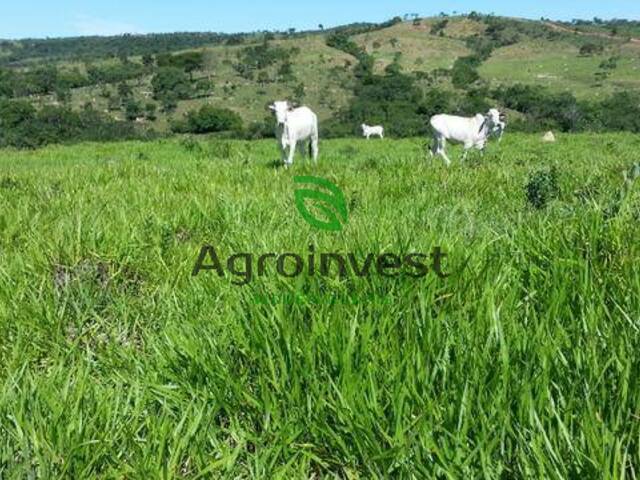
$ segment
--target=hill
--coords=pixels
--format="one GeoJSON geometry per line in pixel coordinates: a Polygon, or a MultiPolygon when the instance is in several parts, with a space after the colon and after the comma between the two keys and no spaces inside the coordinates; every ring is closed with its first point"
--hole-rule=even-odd
{"type": "MultiPolygon", "coordinates": [[[[578,101],[597,101],[621,92],[640,92],[640,41],[633,36],[640,30],[637,22],[613,21],[576,22],[572,24],[494,17],[473,13],[465,16],[429,18],[404,21],[398,18],[383,24],[355,24],[325,31],[295,32],[262,32],[247,34],[187,33],[12,41],[0,42],[0,99],[24,100],[38,109],[48,106],[68,106],[74,111],[91,109],[112,120],[131,123],[154,132],[180,131],[174,125],[204,105],[235,111],[256,136],[268,131],[264,107],[267,102],[277,98],[295,99],[313,106],[329,126],[337,118],[355,118],[355,114],[343,115],[354,101],[362,75],[363,57],[372,63],[371,74],[384,75],[390,71],[411,77],[424,96],[436,97],[440,91],[448,95],[447,108],[460,113],[472,113],[491,103],[511,108],[516,119],[530,112],[506,103],[500,92],[513,85],[543,87],[551,94],[570,94],[578,101]],[[331,37],[339,36],[347,48],[332,47],[331,37]],[[186,72],[167,71],[175,67],[186,72]]],[[[423,115],[438,107],[432,104],[421,109],[423,115]]]]}

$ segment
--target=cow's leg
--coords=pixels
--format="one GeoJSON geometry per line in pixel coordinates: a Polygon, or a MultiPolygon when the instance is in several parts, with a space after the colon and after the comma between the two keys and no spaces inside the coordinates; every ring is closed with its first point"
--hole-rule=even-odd
{"type": "Polygon", "coordinates": [[[430,155],[432,158],[436,155],[438,154],[439,148],[439,139],[438,137],[435,133],[432,137],[432,141],[429,150],[430,155]]]}
{"type": "Polygon", "coordinates": [[[317,162],[319,151],[319,145],[318,147],[319,137],[317,133],[311,136],[311,156],[315,164],[317,162]]]}
{"type": "Polygon", "coordinates": [[[462,157],[462,161],[466,161],[470,149],[474,147],[474,144],[472,143],[465,143],[463,149],[464,147],[464,152],[462,157]]]}
{"type": "Polygon", "coordinates": [[[449,158],[446,153],[446,139],[442,137],[438,138],[438,142],[437,153],[441,155],[444,160],[447,167],[451,166],[451,162],[449,158]]]}
{"type": "Polygon", "coordinates": [[[288,158],[286,161],[286,167],[288,167],[292,165],[297,146],[297,141],[294,140],[290,142],[289,147],[288,158]]]}
{"type": "Polygon", "coordinates": [[[285,140],[281,140],[283,141],[279,142],[279,147],[281,155],[281,159],[282,163],[286,166],[287,162],[286,163],[287,157],[287,144],[285,140]]]}
{"type": "Polygon", "coordinates": [[[298,153],[303,157],[307,156],[307,152],[305,148],[307,145],[308,144],[304,141],[303,141],[299,143],[297,149],[298,149],[298,153]]]}

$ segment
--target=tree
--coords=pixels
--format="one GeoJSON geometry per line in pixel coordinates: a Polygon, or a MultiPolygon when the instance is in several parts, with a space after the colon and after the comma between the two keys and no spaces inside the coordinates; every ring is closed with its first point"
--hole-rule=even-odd
{"type": "Polygon", "coordinates": [[[293,93],[294,100],[300,103],[304,102],[303,101],[306,96],[305,87],[304,83],[300,83],[294,88],[293,93]]]}
{"type": "Polygon", "coordinates": [[[580,56],[591,56],[595,54],[599,54],[603,52],[604,48],[602,45],[593,43],[586,43],[582,45],[579,51],[580,56]]]}
{"type": "Polygon", "coordinates": [[[136,101],[132,98],[126,102],[125,107],[125,115],[127,120],[131,121],[135,121],[137,118],[142,116],[143,112],[141,105],[136,101]]]}
{"type": "Polygon", "coordinates": [[[12,71],[8,70],[0,69],[0,98],[10,98],[14,96],[15,81],[15,77],[12,71]]]}
{"type": "Polygon", "coordinates": [[[67,103],[71,100],[72,96],[71,91],[70,89],[57,86],[55,90],[55,93],[57,101],[61,103],[67,103]]]}
{"type": "Polygon", "coordinates": [[[184,71],[189,74],[190,79],[192,80],[194,71],[202,70],[204,66],[204,56],[202,52],[188,52],[180,56],[181,61],[184,71]]]}
{"type": "Polygon", "coordinates": [[[452,83],[457,88],[464,89],[468,88],[478,80],[479,80],[480,76],[475,68],[480,64],[480,60],[476,57],[470,56],[468,57],[460,57],[454,62],[454,66],[452,70],[452,83]]]}
{"type": "Polygon", "coordinates": [[[162,95],[159,99],[161,104],[162,111],[165,113],[171,113],[175,111],[177,107],[178,100],[175,94],[171,92],[167,92],[162,95]]]}
{"type": "Polygon", "coordinates": [[[285,60],[281,65],[278,70],[277,74],[279,78],[283,81],[290,81],[294,79],[293,66],[289,60],[285,60]]]}
{"type": "Polygon", "coordinates": [[[259,72],[257,79],[258,84],[262,86],[263,86],[270,82],[270,78],[268,72],[263,70],[259,72]]]}
{"type": "Polygon", "coordinates": [[[156,104],[152,102],[147,102],[144,108],[145,114],[146,119],[150,121],[155,121],[157,118],[156,111],[157,113],[157,106],[156,104]]]}
{"type": "Polygon", "coordinates": [[[124,100],[129,98],[133,93],[131,88],[127,83],[123,82],[118,85],[118,94],[120,98],[124,100]]]}
{"type": "Polygon", "coordinates": [[[158,55],[157,60],[158,66],[162,68],[177,68],[182,70],[189,75],[191,81],[193,78],[193,72],[204,68],[204,53],[197,51],[187,52],[173,55],[167,54],[158,55]]]}
{"type": "Polygon", "coordinates": [[[150,54],[144,54],[142,58],[142,62],[145,67],[150,68],[154,66],[155,61],[154,57],[150,54]]]}
{"type": "Polygon", "coordinates": [[[44,67],[40,67],[28,73],[27,80],[32,90],[27,93],[44,94],[49,94],[53,92],[57,83],[58,77],[58,69],[54,66],[48,66],[44,67]]]}
{"type": "Polygon", "coordinates": [[[214,87],[212,81],[206,78],[202,78],[196,82],[195,87],[195,92],[198,97],[206,97],[210,95],[214,87]]]}
{"type": "Polygon", "coordinates": [[[192,90],[190,82],[184,71],[175,67],[166,67],[159,69],[152,79],[151,83],[153,88],[154,98],[160,99],[170,95],[174,96],[176,100],[188,99],[191,96],[192,90]]]}

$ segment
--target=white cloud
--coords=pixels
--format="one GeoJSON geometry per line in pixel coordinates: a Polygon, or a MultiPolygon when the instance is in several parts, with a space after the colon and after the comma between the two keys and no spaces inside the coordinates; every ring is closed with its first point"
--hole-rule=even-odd
{"type": "Polygon", "coordinates": [[[77,15],[73,23],[73,27],[77,34],[84,36],[91,36],[95,35],[102,36],[107,36],[120,35],[126,33],[145,33],[138,27],[129,23],[104,19],[97,18],[86,15],[77,15]]]}

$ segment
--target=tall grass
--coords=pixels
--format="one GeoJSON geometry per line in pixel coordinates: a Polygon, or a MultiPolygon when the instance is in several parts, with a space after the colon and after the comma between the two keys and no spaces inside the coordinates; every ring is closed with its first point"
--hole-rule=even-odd
{"type": "Polygon", "coordinates": [[[623,172],[638,159],[639,138],[631,135],[568,136],[549,146],[533,136],[511,135],[486,155],[446,169],[439,160],[426,160],[423,140],[370,142],[349,140],[324,141],[318,167],[299,161],[288,171],[275,167],[276,151],[272,142],[168,141],[51,147],[31,152],[0,151],[0,478],[19,478],[637,478],[640,474],[640,197],[637,184],[624,186],[623,172]],[[201,245],[212,244],[222,253],[306,253],[310,244],[319,252],[392,253],[428,252],[440,245],[448,255],[449,278],[307,277],[288,279],[271,274],[240,288],[213,273],[190,276],[201,245]],[[341,233],[320,232],[307,225],[294,208],[294,175],[324,176],[342,187],[350,207],[350,220],[341,233]],[[525,185],[534,172],[556,167],[560,194],[539,210],[528,204],[525,185]],[[280,297],[297,294],[299,301],[259,302],[260,296],[280,297]]]}

